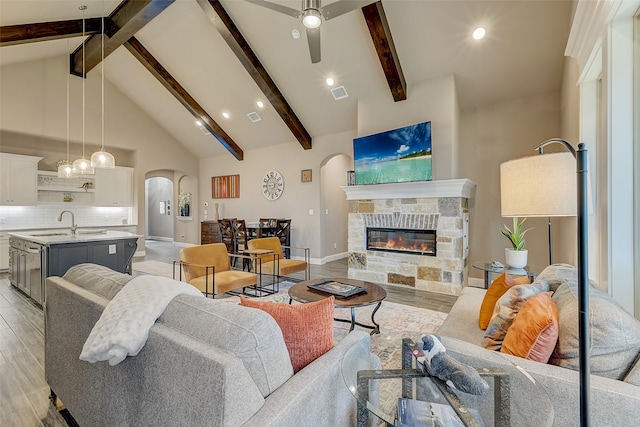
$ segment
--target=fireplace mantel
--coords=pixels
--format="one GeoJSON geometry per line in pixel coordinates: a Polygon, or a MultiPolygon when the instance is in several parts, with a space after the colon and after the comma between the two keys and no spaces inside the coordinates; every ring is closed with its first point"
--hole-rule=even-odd
{"type": "Polygon", "coordinates": [[[449,180],[441,180],[382,184],[342,186],[347,196],[347,200],[362,200],[385,199],[412,198],[433,198],[456,197],[471,199],[475,189],[476,185],[474,181],[467,179],[453,179],[449,180]]]}

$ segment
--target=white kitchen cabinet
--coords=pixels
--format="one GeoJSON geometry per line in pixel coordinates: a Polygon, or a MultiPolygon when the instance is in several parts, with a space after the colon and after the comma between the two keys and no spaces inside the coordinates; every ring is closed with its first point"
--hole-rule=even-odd
{"type": "Polygon", "coordinates": [[[25,206],[36,205],[37,199],[37,166],[42,157],[28,156],[5,153],[0,153],[0,205],[6,205],[25,206]]]}
{"type": "Polygon", "coordinates": [[[117,167],[113,169],[95,169],[95,205],[108,207],[111,206],[128,207],[133,206],[133,169],[126,167],[117,167]]]}
{"type": "Polygon", "coordinates": [[[4,232],[0,232],[0,271],[4,271],[9,269],[9,238],[8,233],[4,232]]]}

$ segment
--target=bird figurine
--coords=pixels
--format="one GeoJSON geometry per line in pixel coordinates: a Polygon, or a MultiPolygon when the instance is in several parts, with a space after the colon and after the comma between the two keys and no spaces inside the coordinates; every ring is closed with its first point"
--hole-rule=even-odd
{"type": "Polygon", "coordinates": [[[432,334],[423,337],[423,354],[417,358],[417,361],[423,365],[427,373],[444,381],[448,384],[463,392],[475,395],[485,395],[489,390],[489,386],[485,380],[481,378],[477,370],[470,366],[462,363],[453,358],[447,351],[445,347],[442,343],[439,336],[432,334]]]}

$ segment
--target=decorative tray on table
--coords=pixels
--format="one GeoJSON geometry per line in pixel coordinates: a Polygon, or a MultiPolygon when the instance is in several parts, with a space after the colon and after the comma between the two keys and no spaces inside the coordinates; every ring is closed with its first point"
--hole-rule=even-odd
{"type": "Polygon", "coordinates": [[[346,298],[366,291],[366,288],[361,287],[340,282],[331,280],[325,281],[308,285],[309,289],[333,295],[337,298],[346,298]]]}

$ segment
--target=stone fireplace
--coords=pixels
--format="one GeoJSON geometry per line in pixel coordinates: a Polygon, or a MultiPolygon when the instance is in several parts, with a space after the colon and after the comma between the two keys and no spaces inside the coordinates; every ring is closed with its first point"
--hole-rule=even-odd
{"type": "Polygon", "coordinates": [[[437,292],[457,295],[468,278],[468,240],[469,202],[475,189],[475,182],[465,179],[445,180],[342,187],[346,193],[349,204],[348,239],[349,258],[348,273],[350,278],[417,288],[437,292]]]}

